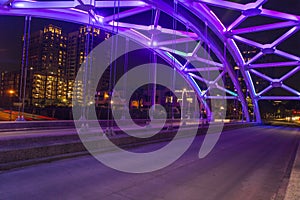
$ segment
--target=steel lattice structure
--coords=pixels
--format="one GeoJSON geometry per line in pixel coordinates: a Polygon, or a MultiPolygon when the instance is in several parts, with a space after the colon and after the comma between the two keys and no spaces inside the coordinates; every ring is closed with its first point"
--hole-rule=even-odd
{"type": "Polygon", "coordinates": [[[0,15],[29,16],[56,19],[85,24],[91,24],[112,31],[117,27],[118,33],[122,33],[144,45],[150,47],[182,73],[195,90],[201,99],[225,98],[239,100],[242,106],[245,118],[250,120],[246,99],[233,68],[238,65],[239,71],[242,75],[253,104],[256,122],[261,122],[260,112],[258,102],[262,100],[300,100],[300,91],[285,82],[300,71],[300,55],[295,55],[282,49],[281,44],[298,32],[300,28],[300,16],[265,8],[268,0],[247,1],[235,2],[222,0],[146,0],[142,1],[134,0],[115,1],[103,0],[47,1],[9,0],[0,0],[0,15]],[[262,70],[270,68],[286,68],[285,73],[279,77],[273,78],[262,70]],[[260,37],[260,32],[282,30],[279,35],[271,42],[260,37]],[[242,53],[241,44],[257,49],[256,55],[247,60],[242,53]],[[217,84],[226,74],[230,77],[235,88],[233,91],[217,84]],[[198,50],[205,43],[213,55],[213,61],[199,55],[198,50]],[[219,71],[220,75],[209,81],[198,74],[202,71],[219,71]],[[224,22],[222,16],[218,17],[218,12],[220,10],[234,12],[231,22],[224,22]],[[229,94],[225,97],[211,96],[206,92],[211,88],[216,88],[229,94]],[[267,83],[265,88],[259,90],[253,81],[254,77],[258,77],[267,83]],[[260,59],[270,55],[275,55],[284,59],[277,62],[266,60],[260,63],[260,59]],[[287,91],[288,95],[271,95],[267,92],[280,88],[287,91]],[[184,49],[179,46],[195,40],[199,42],[197,46],[184,49]],[[175,35],[174,40],[163,40],[163,35],[175,35]],[[247,27],[242,24],[250,19],[257,19],[260,23],[247,22],[247,27]],[[162,23],[168,19],[174,20],[172,27],[167,23],[162,23]],[[191,63],[201,63],[192,68],[186,67],[191,63]],[[199,86],[199,82],[206,84],[208,88],[204,89],[199,86]],[[185,62],[178,61],[177,56],[185,57],[185,62]],[[110,10],[118,8],[118,13],[114,13],[110,10]],[[153,19],[146,20],[146,19],[152,13],[153,19]],[[173,26],[176,20],[177,26],[173,26]],[[257,37],[261,41],[255,41],[257,37]],[[268,20],[258,20],[263,18],[268,20]],[[249,38],[247,34],[252,34],[249,38]],[[201,67],[204,63],[206,67],[201,67]],[[164,20],[160,20],[163,16],[164,20]]]}

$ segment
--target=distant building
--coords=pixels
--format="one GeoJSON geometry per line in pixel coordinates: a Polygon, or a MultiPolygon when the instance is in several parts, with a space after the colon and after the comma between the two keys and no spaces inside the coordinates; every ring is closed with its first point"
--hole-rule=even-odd
{"type": "Polygon", "coordinates": [[[31,70],[38,71],[42,69],[42,63],[43,45],[43,30],[39,30],[31,34],[30,37],[29,49],[28,56],[28,65],[31,70]]]}
{"type": "MultiPolygon", "coordinates": [[[[243,94],[246,99],[250,113],[253,117],[254,113],[253,112],[253,108],[252,99],[250,98],[250,94],[247,88],[246,83],[242,74],[239,66],[234,66],[234,73],[236,77],[240,87],[243,94]]],[[[229,118],[240,118],[242,114],[242,108],[240,104],[239,104],[237,100],[229,100],[228,103],[227,114],[229,118]]],[[[241,53],[244,60],[246,62],[250,61],[253,57],[259,53],[260,49],[249,47],[245,45],[244,45],[240,47],[242,49],[241,53]]],[[[252,74],[251,75],[252,81],[255,89],[255,93],[261,91],[268,86],[268,82],[263,79],[252,74]]],[[[224,78],[224,82],[225,88],[231,91],[237,92],[235,87],[228,74],[226,74],[224,78]]]]}
{"type": "Polygon", "coordinates": [[[0,72],[0,99],[1,97],[0,105],[2,106],[6,106],[10,105],[14,102],[18,102],[19,84],[20,76],[18,72],[11,72],[3,71],[5,72],[0,72]]]}
{"type": "MultiPolygon", "coordinates": [[[[83,83],[81,81],[76,83],[74,82],[78,71],[81,66],[89,53],[99,44],[106,39],[110,37],[110,33],[105,32],[97,28],[88,27],[83,25],[78,31],[75,31],[68,34],[67,51],[67,58],[66,71],[65,76],[66,74],[67,88],[67,100],[71,103],[72,98],[76,98],[77,102],[81,102],[82,94],[82,88],[83,83]],[[73,87],[76,85],[75,91],[73,91],[73,87]],[[87,40],[89,41],[87,44],[87,40]]],[[[103,83],[99,89],[102,93],[108,90],[109,80],[109,73],[106,73],[102,79],[106,79],[101,83],[103,83]]]]}
{"type": "Polygon", "coordinates": [[[9,96],[9,91],[12,90],[14,91],[16,97],[17,95],[18,97],[19,86],[20,74],[17,72],[11,72],[3,71],[5,72],[1,72],[0,81],[0,97],[9,96]]]}
{"type": "Polygon", "coordinates": [[[55,26],[50,24],[50,25],[44,27],[44,29],[38,31],[31,34],[30,39],[28,63],[27,81],[26,94],[26,102],[30,105],[36,106],[55,105],[59,99],[66,99],[67,95],[67,91],[65,88],[65,73],[66,69],[67,47],[67,39],[66,35],[62,33],[62,28],[55,26]],[[51,93],[49,90],[49,82],[53,82],[51,84],[51,93]]]}
{"type": "MultiPolygon", "coordinates": [[[[63,33],[63,29],[51,24],[44,27],[44,29],[35,32],[30,35],[30,42],[28,52],[28,65],[26,91],[26,101],[27,105],[40,107],[47,106],[58,106],[60,105],[71,106],[71,102],[74,94],[74,98],[82,98],[82,87],[83,83],[80,81],[75,84],[75,80],[78,71],[88,54],[100,43],[111,36],[110,34],[99,29],[86,26],[82,26],[76,31],[67,34],[63,33]],[[73,92],[74,84],[77,86],[73,92]]],[[[104,76],[105,81],[101,88],[102,91],[108,91],[109,73],[104,76]]]]}
{"type": "Polygon", "coordinates": [[[65,106],[67,102],[64,91],[65,86],[66,88],[66,84],[57,74],[40,73],[37,72],[33,74],[32,89],[32,100],[31,102],[34,106],[41,107],[48,105],[65,106]]]}

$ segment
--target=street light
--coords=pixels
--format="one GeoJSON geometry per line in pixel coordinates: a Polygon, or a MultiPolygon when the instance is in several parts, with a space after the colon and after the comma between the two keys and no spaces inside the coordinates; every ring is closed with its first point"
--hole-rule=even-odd
{"type": "Polygon", "coordinates": [[[10,98],[10,121],[12,121],[12,113],[13,99],[12,98],[15,93],[15,92],[16,91],[11,89],[7,91],[10,98]]]}
{"type": "Polygon", "coordinates": [[[183,102],[184,98],[184,94],[186,91],[185,87],[182,91],[182,98],[181,111],[181,120],[183,120],[183,112],[184,100],[183,102]]]}
{"type": "Polygon", "coordinates": [[[11,95],[15,94],[15,91],[13,90],[8,90],[8,93],[11,95]]]}

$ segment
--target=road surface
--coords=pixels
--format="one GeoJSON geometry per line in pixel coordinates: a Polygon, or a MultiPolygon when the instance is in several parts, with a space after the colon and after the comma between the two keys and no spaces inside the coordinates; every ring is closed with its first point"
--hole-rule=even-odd
{"type": "MultiPolygon", "coordinates": [[[[199,149],[204,136],[198,136],[187,152],[178,160],[168,167],[155,172],[143,174],[129,174],[116,171],[106,167],[90,156],[84,156],[31,166],[19,169],[0,172],[0,200],[13,199],[52,199],[56,199],[113,200],[202,200],[261,200],[276,199],[276,194],[281,192],[289,173],[291,162],[299,140],[299,128],[261,126],[224,132],[215,148],[205,159],[198,159],[199,149]]],[[[134,149],[135,152],[155,149],[157,144],[153,144],[134,149]]]]}

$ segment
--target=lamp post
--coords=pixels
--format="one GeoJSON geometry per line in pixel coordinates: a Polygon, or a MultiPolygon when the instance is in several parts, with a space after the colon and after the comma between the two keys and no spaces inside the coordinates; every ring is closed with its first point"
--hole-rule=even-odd
{"type": "Polygon", "coordinates": [[[9,91],[8,89],[8,94],[10,98],[10,121],[12,121],[12,111],[13,101],[13,97],[15,93],[15,90],[11,89],[9,91]]]}
{"type": "MultiPolygon", "coordinates": [[[[220,109],[221,110],[220,114],[219,118],[220,117],[222,122],[224,122],[224,120],[222,116],[222,113],[224,110],[225,109],[224,106],[221,106],[220,109]]],[[[225,116],[226,118],[226,113],[225,116]]]]}
{"type": "Polygon", "coordinates": [[[182,91],[182,100],[181,104],[182,102],[181,107],[181,120],[183,120],[183,113],[184,99],[184,94],[186,91],[185,87],[182,91]]]}
{"type": "Polygon", "coordinates": [[[237,120],[238,116],[237,118],[237,109],[235,108],[233,109],[234,113],[233,115],[235,116],[233,116],[234,120],[237,120]]]}

